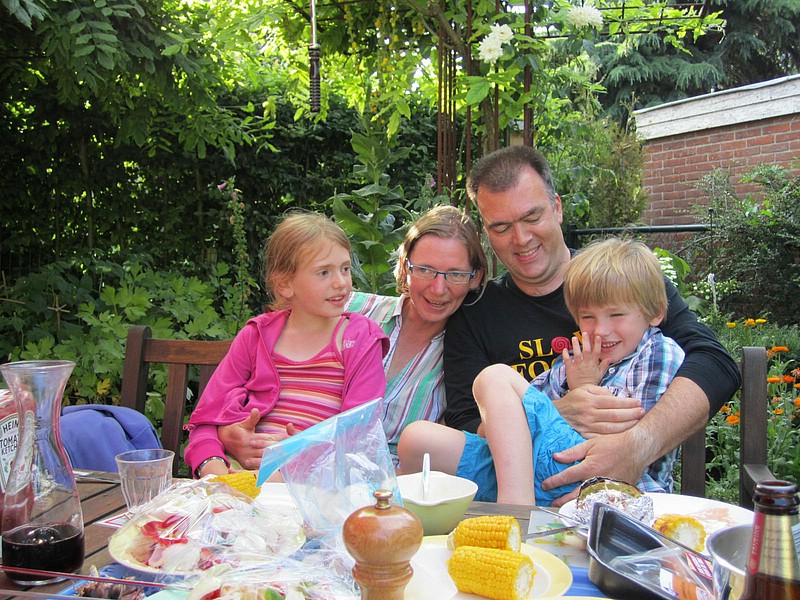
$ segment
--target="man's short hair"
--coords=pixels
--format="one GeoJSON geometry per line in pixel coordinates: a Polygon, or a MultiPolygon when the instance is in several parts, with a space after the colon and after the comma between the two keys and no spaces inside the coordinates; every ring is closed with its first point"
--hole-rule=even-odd
{"type": "Polygon", "coordinates": [[[663,274],[657,257],[646,245],[638,241],[621,239],[613,237],[591,243],[570,260],[565,274],[564,291],[566,305],[574,319],[578,322],[578,313],[587,307],[604,306],[615,304],[633,305],[639,307],[647,319],[651,320],[660,314],[666,316],[667,300],[663,274]]]}
{"type": "Polygon", "coordinates": [[[472,167],[467,178],[467,193],[471,200],[477,204],[477,195],[479,187],[483,186],[494,192],[503,192],[515,186],[519,180],[520,173],[524,167],[528,167],[537,172],[544,182],[549,199],[555,204],[556,193],[549,164],[543,154],[537,150],[527,146],[513,145],[494,151],[478,160],[472,167]]]}

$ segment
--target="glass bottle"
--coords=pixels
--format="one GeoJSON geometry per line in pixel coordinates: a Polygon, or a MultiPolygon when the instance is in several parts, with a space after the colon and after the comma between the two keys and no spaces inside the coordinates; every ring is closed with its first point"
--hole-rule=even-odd
{"type": "Polygon", "coordinates": [[[777,600],[800,599],[800,563],[794,541],[792,527],[797,524],[800,501],[797,484],[791,482],[778,480],[766,480],[756,484],[754,495],[754,514],[753,531],[749,557],[746,567],[744,587],[740,600],[777,600]]]}
{"type": "Polygon", "coordinates": [[[55,582],[57,577],[12,572],[10,567],[61,572],[76,572],[81,568],[84,558],[84,527],[79,497],[73,472],[61,440],[60,425],[61,402],[67,381],[75,365],[68,361],[42,361],[37,360],[0,364],[0,371],[15,397],[19,422],[17,450],[13,460],[3,501],[2,524],[2,567],[11,581],[24,585],[36,585],[55,582]]]}

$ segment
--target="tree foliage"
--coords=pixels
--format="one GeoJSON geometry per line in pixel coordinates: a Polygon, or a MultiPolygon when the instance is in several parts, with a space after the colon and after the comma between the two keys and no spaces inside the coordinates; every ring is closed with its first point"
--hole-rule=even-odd
{"type": "Polygon", "coordinates": [[[687,37],[681,49],[669,44],[661,32],[619,40],[609,39],[598,45],[596,57],[599,62],[602,81],[608,92],[599,98],[607,111],[620,121],[626,119],[630,110],[652,106],[701,94],[750,84],[800,72],[800,3],[795,0],[712,0],[706,4],[708,10],[719,11],[724,21],[724,28],[687,37]]]}

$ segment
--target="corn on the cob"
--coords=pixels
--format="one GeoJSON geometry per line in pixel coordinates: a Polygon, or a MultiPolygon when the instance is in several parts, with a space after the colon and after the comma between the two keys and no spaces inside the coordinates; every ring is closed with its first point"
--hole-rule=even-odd
{"type": "Polygon", "coordinates": [[[533,561],[524,553],[507,550],[469,546],[459,546],[447,562],[448,571],[459,592],[477,594],[495,600],[521,600],[528,597],[533,584],[535,572],[533,561]]]}
{"type": "Polygon", "coordinates": [[[652,526],[656,530],[668,537],[699,552],[703,550],[705,546],[706,532],[702,524],[694,517],[685,515],[669,514],[663,514],[656,518],[652,526]]]}
{"type": "Polygon", "coordinates": [[[513,516],[490,515],[465,519],[459,523],[448,539],[448,545],[451,550],[463,546],[474,546],[519,551],[521,544],[521,532],[519,522],[513,516]]]}
{"type": "Polygon", "coordinates": [[[256,486],[257,477],[255,473],[250,471],[240,471],[218,476],[211,480],[215,482],[223,483],[253,498],[259,496],[260,488],[256,486]]]}

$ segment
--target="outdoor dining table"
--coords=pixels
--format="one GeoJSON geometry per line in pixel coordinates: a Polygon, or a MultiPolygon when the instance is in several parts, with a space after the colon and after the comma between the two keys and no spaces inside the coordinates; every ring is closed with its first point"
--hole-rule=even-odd
{"type": "MultiPolygon", "coordinates": [[[[99,571],[114,562],[108,550],[108,542],[115,529],[102,523],[108,519],[125,512],[126,508],[116,473],[76,472],[77,485],[84,519],[85,560],[80,573],[87,574],[93,565],[99,571]]],[[[552,537],[539,538],[531,542],[536,546],[566,561],[573,575],[573,585],[565,595],[606,597],[587,579],[588,554],[576,541],[574,534],[559,534],[552,537]]],[[[485,515],[510,515],[518,518],[523,532],[528,531],[532,522],[532,530],[560,527],[558,519],[542,511],[525,506],[482,502],[472,502],[463,518],[485,515]]],[[[54,594],[65,593],[72,594],[74,582],[62,581],[41,586],[23,587],[11,582],[4,572],[0,572],[0,589],[39,592],[54,594]]],[[[0,595],[0,599],[24,597],[7,594],[0,595]]]]}

